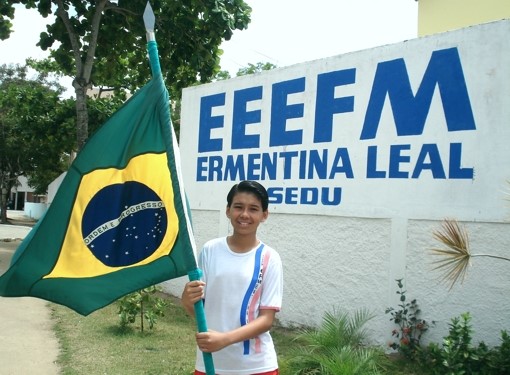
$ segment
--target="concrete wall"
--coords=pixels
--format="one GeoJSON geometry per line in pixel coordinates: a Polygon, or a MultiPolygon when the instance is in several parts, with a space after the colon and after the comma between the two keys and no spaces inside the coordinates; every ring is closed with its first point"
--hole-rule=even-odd
{"type": "Polygon", "coordinates": [[[47,207],[46,203],[39,203],[25,202],[24,212],[26,216],[33,219],[38,220],[43,216],[47,209],[47,207]]]}
{"type": "MultiPolygon", "coordinates": [[[[430,233],[439,227],[440,221],[410,220],[404,233],[399,234],[404,237],[405,244],[396,250],[391,249],[392,236],[395,230],[391,219],[369,219],[365,218],[277,214],[273,213],[260,229],[260,238],[277,249],[283,259],[285,280],[284,291],[284,307],[277,317],[285,326],[318,325],[324,312],[337,308],[352,312],[364,308],[374,313],[375,317],[368,326],[373,342],[384,346],[391,341],[391,332],[394,327],[385,311],[389,307],[397,307],[399,303],[395,279],[403,277],[408,300],[416,299],[421,310],[421,318],[436,324],[423,336],[424,342],[442,342],[442,338],[448,334],[448,325],[452,318],[466,312],[471,313],[475,341],[484,341],[490,345],[500,345],[500,329],[510,330],[508,262],[485,258],[474,258],[464,283],[450,289],[438,281],[439,272],[432,271],[434,258],[429,250],[439,246],[430,233]]],[[[506,223],[471,223],[464,223],[470,235],[473,254],[487,253],[509,257],[510,225],[506,223]]],[[[231,227],[217,231],[219,221],[224,226],[225,218],[224,211],[218,212],[194,210],[192,214],[198,248],[210,238],[231,233],[231,227]]],[[[164,283],[165,288],[175,295],[180,296],[186,277],[164,283]]]]}
{"type": "MultiPolygon", "coordinates": [[[[186,190],[192,210],[193,223],[198,249],[208,239],[229,234],[231,229],[224,213],[228,189],[241,177],[256,176],[270,191],[270,217],[260,228],[260,237],[281,253],[285,271],[284,308],[278,315],[284,325],[317,324],[325,311],[340,308],[350,311],[366,308],[377,315],[370,325],[373,341],[384,345],[390,340],[393,327],[384,309],[398,306],[396,279],[403,278],[409,299],[416,298],[425,320],[438,322],[423,339],[438,342],[447,334],[450,320],[466,311],[472,314],[476,340],[482,340],[491,345],[499,344],[500,329],[510,330],[510,312],[508,262],[486,258],[474,258],[465,282],[451,290],[438,282],[439,273],[433,270],[431,249],[441,245],[431,236],[444,218],[453,217],[464,223],[469,231],[472,252],[508,256],[510,206],[507,201],[510,152],[508,147],[510,108],[510,52],[509,45],[510,21],[501,21],[452,32],[297,65],[257,75],[185,89],[183,97],[180,149],[186,190]],[[318,155],[334,155],[340,148],[348,156],[331,168],[344,171],[320,178],[319,172],[307,169],[309,160],[293,164],[291,159],[280,160],[274,175],[263,174],[259,155],[296,155],[303,158],[318,155]],[[325,188],[341,190],[341,200],[335,202],[303,198],[304,191],[321,191],[325,188]],[[375,119],[379,128],[375,138],[363,137],[366,124],[375,119]],[[314,132],[328,130],[330,125],[333,133],[325,141],[315,142],[314,132]],[[226,173],[233,160],[246,162],[246,170],[226,173]],[[384,104],[379,117],[370,112],[381,94],[384,104]],[[397,91],[393,85],[405,83],[408,78],[412,95],[401,86],[397,91]],[[288,142],[295,134],[304,136],[295,145],[288,142]],[[281,87],[292,87],[283,101],[281,87]],[[275,127],[285,135],[279,138],[270,130],[275,127]],[[319,107],[331,117],[316,116],[319,107]],[[370,150],[379,152],[377,162],[370,154],[370,150]],[[419,117],[425,122],[421,129],[417,125],[419,117]],[[427,85],[430,98],[423,100],[427,85]],[[210,100],[224,97],[212,106],[210,100]],[[346,172],[347,161],[353,167],[346,172]],[[381,90],[381,82],[389,86],[381,90]],[[319,77],[331,78],[322,82],[319,77]]],[[[185,278],[165,284],[169,291],[179,295],[185,278]]]]}
{"type": "Polygon", "coordinates": [[[62,174],[57,177],[54,181],[52,181],[48,187],[47,200],[48,207],[50,206],[61,184],[67,173],[68,172],[63,172],[62,174]]]}
{"type": "Polygon", "coordinates": [[[423,36],[457,29],[473,25],[510,18],[510,2],[507,0],[419,0],[418,7],[418,35],[423,36]]]}

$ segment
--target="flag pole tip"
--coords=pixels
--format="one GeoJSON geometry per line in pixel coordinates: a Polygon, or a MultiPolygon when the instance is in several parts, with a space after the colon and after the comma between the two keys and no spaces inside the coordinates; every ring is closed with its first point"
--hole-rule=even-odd
{"type": "Polygon", "coordinates": [[[144,24],[146,29],[147,35],[147,41],[154,41],[155,39],[154,31],[155,23],[155,16],[149,1],[148,1],[146,5],[145,10],[143,16],[144,24]]]}

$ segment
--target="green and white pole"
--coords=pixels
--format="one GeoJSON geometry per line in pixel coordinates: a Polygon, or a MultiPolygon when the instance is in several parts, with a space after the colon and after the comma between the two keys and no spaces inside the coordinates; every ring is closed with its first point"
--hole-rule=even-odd
{"type": "MultiPolygon", "coordinates": [[[[153,79],[157,77],[162,80],[162,76],[154,30],[155,22],[155,16],[149,2],[147,2],[143,17],[147,35],[147,46],[153,79]]],[[[199,332],[208,332],[204,308],[202,299],[194,304],[194,307],[197,326],[199,332]]],[[[203,352],[203,358],[207,375],[215,375],[215,371],[212,354],[203,352]]],[[[201,280],[202,272],[198,267],[194,270],[189,272],[188,275],[190,281],[201,280]]],[[[168,116],[168,123],[170,123],[170,116],[168,116]]]]}

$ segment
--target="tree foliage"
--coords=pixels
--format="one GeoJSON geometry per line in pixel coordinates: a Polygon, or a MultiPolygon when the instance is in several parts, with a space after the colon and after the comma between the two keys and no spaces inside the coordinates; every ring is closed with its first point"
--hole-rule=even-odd
{"type": "Polygon", "coordinates": [[[34,79],[28,78],[28,67],[1,65],[0,70],[0,133],[0,163],[1,213],[0,221],[5,223],[6,217],[5,213],[8,194],[20,175],[25,175],[35,177],[36,171],[40,172],[41,181],[37,181],[37,177],[32,182],[36,181],[36,193],[46,191],[47,183],[56,177],[62,165],[66,161],[62,157],[62,150],[71,149],[70,144],[74,144],[74,140],[69,137],[70,132],[62,120],[62,114],[66,112],[59,102],[59,96],[63,90],[61,86],[49,81],[43,76],[38,76],[34,79]]]}
{"type": "MultiPolygon", "coordinates": [[[[248,66],[240,68],[236,73],[236,77],[259,73],[277,68],[276,65],[269,62],[259,62],[255,64],[249,63],[248,66]]],[[[229,72],[225,70],[221,70],[216,75],[214,79],[218,81],[232,78],[229,72]]]]}
{"type": "MultiPolygon", "coordinates": [[[[36,73],[34,77],[29,77],[29,70],[27,66],[1,65],[0,70],[0,138],[0,187],[3,191],[1,203],[3,222],[7,221],[5,211],[9,192],[17,183],[18,176],[27,176],[29,186],[35,189],[35,194],[44,194],[52,181],[68,168],[72,152],[76,147],[76,123],[73,99],[59,99],[64,87],[53,81],[45,74],[36,73]]],[[[91,130],[94,131],[112,115],[122,103],[120,99],[112,98],[101,98],[92,101],[89,107],[91,130]]]]}
{"type": "Polygon", "coordinates": [[[277,68],[277,66],[271,63],[267,62],[263,63],[264,62],[259,62],[255,64],[249,63],[247,67],[242,67],[244,68],[239,69],[236,75],[237,77],[251,74],[255,74],[260,73],[264,71],[271,70],[277,68]]]}
{"type": "MultiPolygon", "coordinates": [[[[82,0],[4,0],[0,6],[0,39],[6,39],[10,34],[12,25],[10,21],[15,17],[15,4],[22,4],[29,8],[36,8],[43,17],[54,14],[53,21],[41,35],[38,45],[44,50],[51,49],[50,57],[59,73],[72,77],[76,96],[77,134],[78,148],[82,147],[88,136],[87,90],[92,86],[112,88],[116,92],[123,90],[132,91],[142,86],[151,75],[145,48],[145,30],[142,17],[147,0],[97,0],[93,2],[82,0]]],[[[245,29],[250,21],[251,8],[242,0],[152,0],[151,4],[156,16],[156,32],[161,65],[166,83],[172,96],[178,99],[182,88],[195,84],[208,82],[219,70],[220,46],[223,40],[229,40],[235,31],[245,29]]]]}

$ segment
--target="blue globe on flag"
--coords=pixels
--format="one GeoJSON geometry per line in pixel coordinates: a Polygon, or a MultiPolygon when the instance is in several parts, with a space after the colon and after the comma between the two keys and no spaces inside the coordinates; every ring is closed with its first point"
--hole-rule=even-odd
{"type": "Polygon", "coordinates": [[[83,239],[87,247],[98,260],[106,266],[115,267],[123,267],[135,264],[149,257],[157,250],[164,238],[167,226],[167,216],[164,203],[154,191],[142,183],[134,181],[109,185],[97,192],[86,207],[82,220],[82,229],[83,239]]]}

